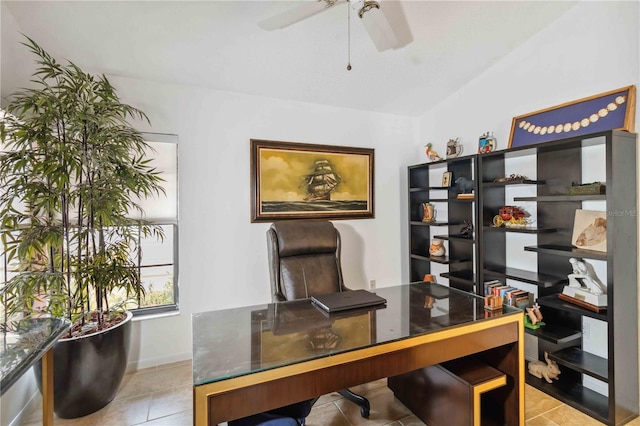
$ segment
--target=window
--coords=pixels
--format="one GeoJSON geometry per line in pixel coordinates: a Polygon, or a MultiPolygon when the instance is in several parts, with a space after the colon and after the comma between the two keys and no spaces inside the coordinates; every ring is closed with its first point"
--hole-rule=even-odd
{"type": "Polygon", "coordinates": [[[152,166],[156,167],[164,180],[163,185],[165,193],[151,199],[139,200],[140,204],[145,212],[145,219],[161,227],[164,232],[164,239],[160,241],[154,238],[142,239],[140,243],[141,255],[139,259],[139,267],[140,277],[146,292],[137,296],[137,302],[128,305],[135,315],[161,313],[178,309],[178,200],[177,135],[143,133],[143,136],[153,151],[149,153],[149,157],[153,159],[152,166]]]}
{"type": "MultiPolygon", "coordinates": [[[[143,133],[144,138],[153,150],[148,155],[152,160],[151,164],[160,172],[164,182],[162,183],[165,193],[151,199],[136,200],[145,212],[144,219],[161,227],[165,236],[161,241],[151,237],[139,240],[140,255],[138,259],[138,271],[146,292],[126,302],[126,308],[132,311],[135,316],[175,311],[178,309],[178,200],[177,187],[178,183],[177,170],[177,135],[143,133]]],[[[4,250],[0,241],[0,300],[0,322],[6,322],[4,298],[5,294],[1,291],[3,286],[14,274],[15,266],[8,265],[4,250]]],[[[114,294],[109,297],[110,306],[126,301],[125,294],[114,294]]],[[[133,221],[141,218],[132,216],[133,221]]]]}

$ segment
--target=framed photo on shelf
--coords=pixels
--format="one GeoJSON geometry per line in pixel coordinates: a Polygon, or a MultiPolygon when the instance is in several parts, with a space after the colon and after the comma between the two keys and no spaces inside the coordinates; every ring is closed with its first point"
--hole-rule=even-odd
{"type": "Polygon", "coordinates": [[[374,218],[374,149],[250,139],[251,161],[251,222],[306,218],[345,219],[374,218]]]}
{"type": "Polygon", "coordinates": [[[510,148],[532,145],[562,138],[616,129],[632,132],[634,131],[636,86],[629,86],[555,106],[513,118],[508,146],[510,148]]]}
{"type": "Polygon", "coordinates": [[[451,187],[452,173],[451,171],[446,171],[448,172],[444,172],[442,178],[442,187],[451,187]]]}
{"type": "Polygon", "coordinates": [[[606,252],[607,240],[606,242],[607,221],[606,212],[602,211],[596,211],[579,209],[575,211],[575,216],[572,237],[572,245],[578,248],[582,249],[606,252]]]}

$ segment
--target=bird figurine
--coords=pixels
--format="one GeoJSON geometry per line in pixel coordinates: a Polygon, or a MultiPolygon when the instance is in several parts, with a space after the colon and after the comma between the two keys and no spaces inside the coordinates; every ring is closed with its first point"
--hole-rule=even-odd
{"type": "Polygon", "coordinates": [[[437,152],[432,149],[432,145],[433,144],[429,143],[426,145],[426,149],[425,152],[428,160],[433,161],[441,160],[442,158],[437,152]]]}

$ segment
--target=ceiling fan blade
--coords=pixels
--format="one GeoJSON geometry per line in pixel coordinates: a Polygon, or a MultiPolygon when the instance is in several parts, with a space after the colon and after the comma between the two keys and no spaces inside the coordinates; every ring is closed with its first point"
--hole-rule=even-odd
{"type": "Polygon", "coordinates": [[[336,1],[324,0],[317,0],[315,1],[306,1],[302,4],[294,8],[261,21],[257,24],[262,28],[266,30],[274,30],[283,28],[305,19],[325,10],[337,3],[336,1]]]}
{"type": "Polygon", "coordinates": [[[378,51],[384,51],[395,47],[397,43],[397,39],[394,32],[382,10],[378,8],[372,8],[360,15],[360,19],[378,51]]]}
{"type": "Polygon", "coordinates": [[[403,9],[401,1],[382,1],[381,6],[382,10],[393,30],[397,40],[397,44],[393,47],[396,49],[404,47],[413,41],[413,37],[403,9]]]}
{"type": "Polygon", "coordinates": [[[388,1],[384,2],[370,1],[365,1],[363,10],[358,13],[362,22],[378,51],[382,51],[390,49],[397,49],[405,46],[411,42],[413,38],[401,5],[399,1],[388,1]]]}

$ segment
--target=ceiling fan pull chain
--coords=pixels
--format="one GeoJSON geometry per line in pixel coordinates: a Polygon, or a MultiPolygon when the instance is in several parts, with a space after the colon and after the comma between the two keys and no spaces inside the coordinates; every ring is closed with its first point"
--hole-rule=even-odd
{"type": "Polygon", "coordinates": [[[350,11],[351,9],[350,0],[347,0],[348,6],[347,8],[348,12],[348,62],[347,69],[349,72],[352,68],[352,67],[350,63],[350,11]]]}

